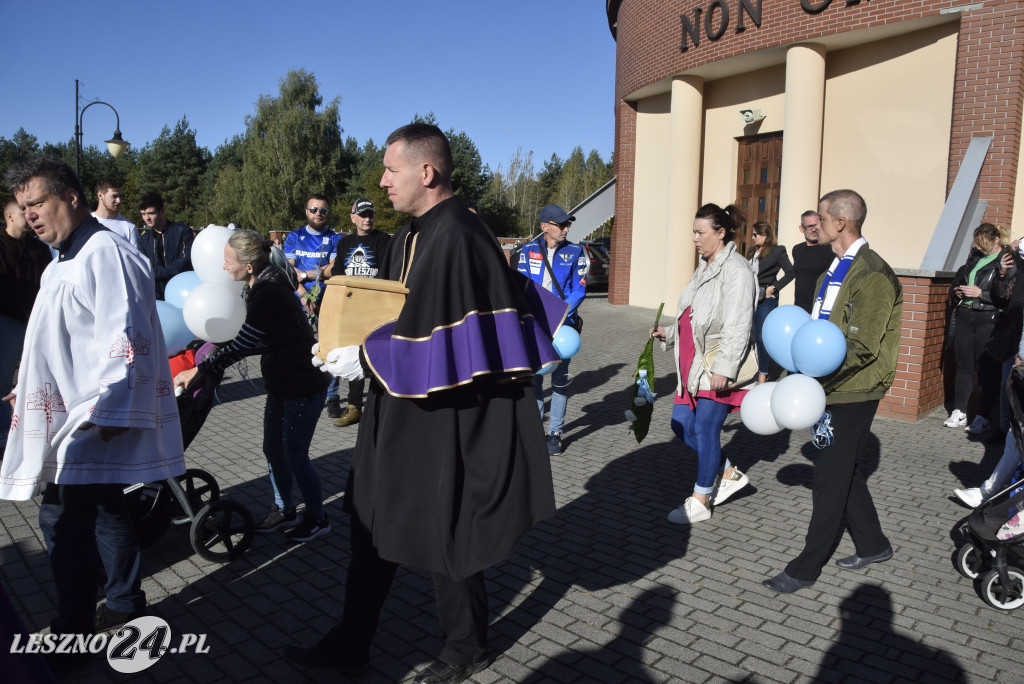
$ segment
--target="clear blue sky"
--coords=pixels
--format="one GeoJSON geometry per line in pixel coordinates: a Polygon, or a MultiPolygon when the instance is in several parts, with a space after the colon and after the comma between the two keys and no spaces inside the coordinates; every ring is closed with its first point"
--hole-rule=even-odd
{"type": "MultiPolygon", "coordinates": [[[[340,95],[342,135],[381,143],[391,130],[410,121],[414,114],[434,112],[441,127],[464,131],[476,142],[484,161],[493,169],[506,164],[518,146],[533,151],[536,169],[554,152],[564,159],[576,145],[596,150],[607,160],[613,151],[615,43],[608,29],[603,0],[393,0],[389,2],[350,0],[274,2],[269,0],[195,0],[131,2],[116,0],[91,4],[65,0],[33,2],[0,1],[0,24],[4,29],[0,135],[9,139],[20,126],[45,143],[72,139],[74,128],[74,80],[79,78],[82,99],[107,101],[119,111],[122,136],[138,150],[185,115],[201,144],[214,152],[225,140],[244,131],[244,120],[261,94],[277,94],[280,79],[291,69],[303,68],[316,74],[325,102],[340,95]]],[[[99,104],[84,113],[84,144],[101,147],[114,129],[114,114],[99,104]]]]}

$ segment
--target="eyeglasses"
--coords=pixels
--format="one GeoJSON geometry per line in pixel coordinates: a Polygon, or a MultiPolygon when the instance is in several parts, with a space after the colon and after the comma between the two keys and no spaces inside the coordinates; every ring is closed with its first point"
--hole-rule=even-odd
{"type": "MultiPolygon", "coordinates": [[[[370,210],[366,210],[355,215],[357,215],[363,218],[368,218],[375,217],[375,212],[370,210]]],[[[355,214],[357,212],[351,212],[355,214]]]]}
{"type": "Polygon", "coordinates": [[[312,207],[307,209],[307,211],[313,214],[327,215],[329,209],[325,207],[312,207]]]}
{"type": "Polygon", "coordinates": [[[560,223],[553,221],[549,221],[548,223],[556,226],[562,229],[567,229],[571,226],[571,222],[565,221],[567,222],[560,223]]]}

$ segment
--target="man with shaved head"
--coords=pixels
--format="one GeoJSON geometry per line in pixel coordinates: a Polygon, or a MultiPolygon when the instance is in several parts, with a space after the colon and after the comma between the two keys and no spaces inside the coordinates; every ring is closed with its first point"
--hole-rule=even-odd
{"type": "Polygon", "coordinates": [[[814,584],[833,551],[836,539],[848,526],[856,554],[834,562],[843,571],[858,571],[873,563],[888,561],[894,552],[882,528],[858,459],[866,451],[871,425],[880,400],[893,382],[898,354],[902,311],[902,289],[891,267],[868,246],[861,233],[867,210],[865,200],[853,190],[836,190],[821,197],[818,210],[821,228],[820,242],[831,246],[834,258],[827,272],[818,280],[811,316],[815,319],[828,320],[838,326],[845,338],[846,356],[837,371],[819,378],[826,395],[826,412],[812,431],[815,445],[824,452],[816,459],[812,484],[812,511],[803,551],[779,574],[762,583],[777,593],[789,593],[814,584]]]}
{"type": "MultiPolygon", "coordinates": [[[[550,334],[564,316],[565,303],[508,269],[501,248],[487,227],[451,191],[451,148],[436,125],[412,124],[396,130],[387,140],[381,184],[396,209],[412,218],[391,240],[381,261],[379,277],[403,282],[410,292],[397,319],[372,331],[360,349],[370,373],[370,388],[361,419],[345,499],[352,526],[352,558],[347,572],[344,615],[315,647],[286,647],[286,657],[308,667],[333,667],[350,676],[369,667],[371,641],[395,572],[401,564],[431,572],[444,647],[437,659],[416,677],[420,684],[458,683],[486,667],[488,609],[483,570],[505,559],[532,525],[554,513],[553,489],[546,445],[530,381],[536,371],[557,361],[550,334]]],[[[356,370],[345,379],[362,376],[356,370]]]]}

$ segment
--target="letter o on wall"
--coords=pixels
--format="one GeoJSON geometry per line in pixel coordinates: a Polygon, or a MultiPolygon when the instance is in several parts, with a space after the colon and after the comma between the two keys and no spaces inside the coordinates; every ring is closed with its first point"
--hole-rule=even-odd
{"type": "Polygon", "coordinates": [[[801,6],[807,13],[816,14],[825,10],[830,4],[831,0],[818,0],[817,5],[814,0],[801,0],[801,6]]]}
{"type": "Polygon", "coordinates": [[[704,25],[706,34],[709,40],[714,41],[718,40],[724,33],[728,27],[730,15],[728,6],[724,0],[714,0],[709,5],[705,15],[704,25]],[[719,10],[720,18],[717,30],[712,31],[712,23],[715,13],[716,8],[719,10]]]}

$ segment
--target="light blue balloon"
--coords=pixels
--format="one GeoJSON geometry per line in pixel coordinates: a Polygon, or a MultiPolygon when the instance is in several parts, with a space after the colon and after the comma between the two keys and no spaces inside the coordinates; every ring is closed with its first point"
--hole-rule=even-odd
{"type": "Polygon", "coordinates": [[[800,307],[793,305],[784,305],[778,307],[767,316],[763,324],[762,335],[765,347],[772,359],[781,366],[790,372],[796,372],[797,368],[792,358],[792,343],[797,330],[810,320],[810,315],[800,307]]]}
{"type": "Polygon", "coordinates": [[[546,375],[552,373],[558,365],[558,363],[552,363],[544,366],[534,374],[539,375],[546,375]]]}
{"type": "Polygon", "coordinates": [[[574,328],[563,324],[556,332],[552,343],[555,350],[561,359],[568,359],[575,355],[580,349],[581,341],[579,334],[574,328]]]}
{"type": "Polygon", "coordinates": [[[157,312],[163,333],[168,356],[172,356],[183,350],[195,337],[184,322],[183,310],[166,301],[156,300],[157,312]]]}
{"type": "Polygon", "coordinates": [[[846,339],[838,326],[827,320],[811,320],[799,328],[793,338],[791,350],[793,360],[800,373],[816,378],[827,375],[838,369],[846,358],[847,346],[846,339]]]}
{"type": "Polygon", "coordinates": [[[185,301],[190,291],[202,282],[197,272],[189,270],[178,274],[173,277],[167,282],[164,295],[165,301],[173,305],[179,309],[183,309],[185,301]]]}

